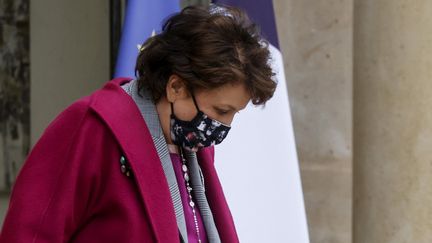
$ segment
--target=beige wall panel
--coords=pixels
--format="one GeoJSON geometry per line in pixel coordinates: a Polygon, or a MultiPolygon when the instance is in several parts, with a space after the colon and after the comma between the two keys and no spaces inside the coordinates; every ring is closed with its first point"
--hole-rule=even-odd
{"type": "Polygon", "coordinates": [[[353,19],[352,12],[353,0],[331,0],[325,1],[303,0],[274,0],[281,48],[284,55],[285,69],[287,79],[295,133],[300,162],[311,243],[344,243],[351,242],[352,168],[352,30],[353,19]]]}
{"type": "Polygon", "coordinates": [[[31,36],[30,46],[31,52],[31,131],[32,143],[35,143],[51,120],[62,110],[75,100],[90,93],[105,83],[109,78],[109,53],[109,1],[100,0],[90,1],[81,0],[69,1],[47,0],[32,1],[30,10],[31,36]]]}
{"type": "Polygon", "coordinates": [[[354,243],[403,243],[407,242],[426,243],[432,242],[432,158],[431,154],[432,140],[432,80],[432,1],[426,0],[359,0],[355,2],[354,89],[354,235],[354,243]]]}

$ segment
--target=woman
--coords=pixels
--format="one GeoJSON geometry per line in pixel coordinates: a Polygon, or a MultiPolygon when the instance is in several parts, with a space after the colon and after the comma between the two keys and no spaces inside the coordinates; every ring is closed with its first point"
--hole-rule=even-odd
{"type": "Polygon", "coordinates": [[[257,105],[265,103],[273,94],[276,84],[272,79],[273,73],[268,64],[269,54],[266,44],[244,14],[237,9],[212,6],[208,9],[197,7],[189,7],[167,19],[161,33],[150,38],[142,46],[136,64],[137,79],[120,78],[110,81],[101,89],[71,105],[50,124],[28,157],[14,185],[9,208],[0,237],[0,242],[223,242],[239,242],[233,221],[214,167],[214,145],[219,143],[226,137],[235,114],[246,107],[249,101],[257,105]]]}

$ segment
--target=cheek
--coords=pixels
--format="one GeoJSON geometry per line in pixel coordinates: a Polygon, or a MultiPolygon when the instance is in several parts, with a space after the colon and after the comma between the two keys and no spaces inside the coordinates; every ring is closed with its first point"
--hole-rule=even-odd
{"type": "Polygon", "coordinates": [[[178,102],[178,104],[176,103],[174,107],[174,113],[178,119],[185,121],[190,121],[197,115],[197,111],[195,107],[192,102],[192,105],[185,102],[178,102]]]}
{"type": "Polygon", "coordinates": [[[227,125],[231,126],[231,124],[234,118],[234,114],[230,115],[228,115],[223,122],[222,120],[221,122],[227,125]]]}

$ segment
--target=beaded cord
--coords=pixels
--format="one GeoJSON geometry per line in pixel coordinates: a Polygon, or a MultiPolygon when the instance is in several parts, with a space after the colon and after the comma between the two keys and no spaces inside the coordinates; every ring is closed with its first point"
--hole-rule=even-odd
{"type": "Polygon", "coordinates": [[[182,170],[184,174],[184,177],[186,185],[189,198],[189,205],[192,209],[194,220],[196,233],[198,238],[198,242],[201,243],[200,231],[196,214],[195,205],[195,204],[192,197],[192,188],[189,181],[190,181],[190,179],[188,169],[186,164],[186,160],[184,156],[183,148],[180,148],[180,152],[182,163],[182,170]]]}

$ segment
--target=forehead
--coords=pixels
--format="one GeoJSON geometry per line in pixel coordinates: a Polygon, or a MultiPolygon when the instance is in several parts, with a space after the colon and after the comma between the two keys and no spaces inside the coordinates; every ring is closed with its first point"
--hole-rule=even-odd
{"type": "Polygon", "coordinates": [[[228,83],[224,85],[217,88],[197,91],[196,95],[200,97],[200,103],[208,106],[210,105],[221,106],[220,108],[231,106],[235,108],[237,111],[244,109],[246,105],[247,105],[251,98],[250,94],[243,82],[239,82],[237,83],[228,83]]]}

